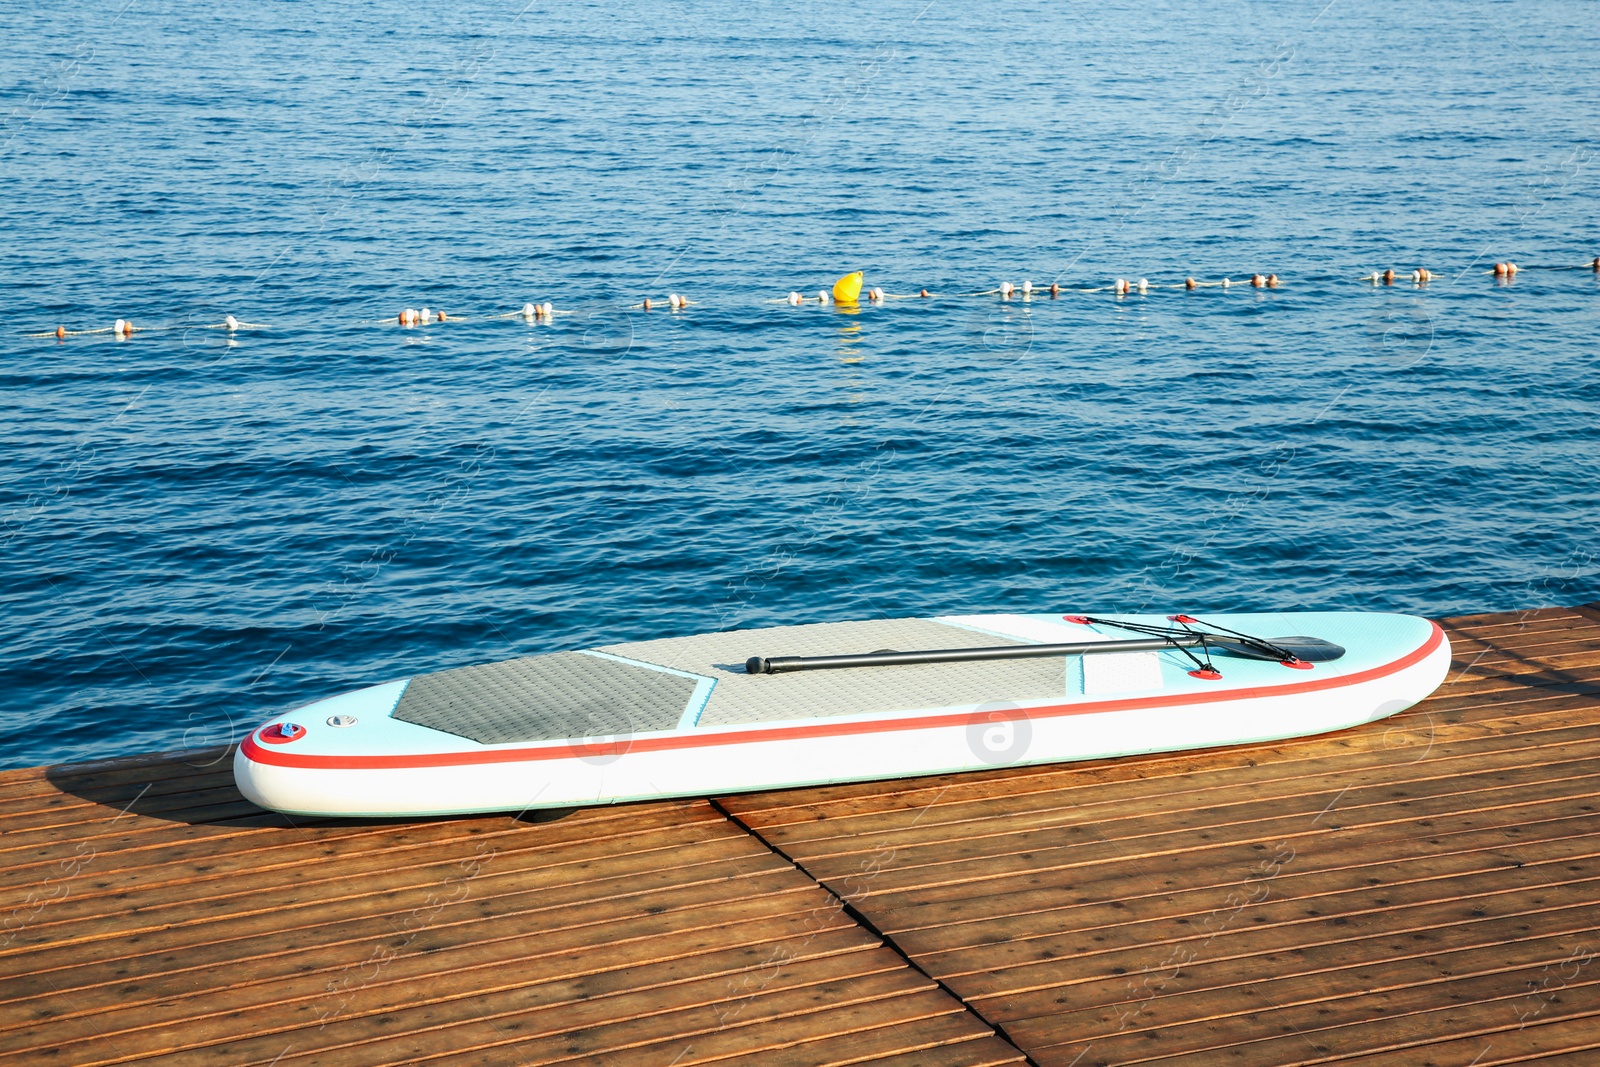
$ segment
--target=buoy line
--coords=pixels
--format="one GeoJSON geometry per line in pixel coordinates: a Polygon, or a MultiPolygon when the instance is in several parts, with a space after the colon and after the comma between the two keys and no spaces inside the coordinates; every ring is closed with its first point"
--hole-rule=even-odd
{"type": "Polygon", "coordinates": [[[69,330],[59,325],[52,331],[23,334],[24,338],[64,340],[69,337],[101,335],[109,334],[122,338],[130,337],[137,333],[160,332],[197,329],[212,330],[225,330],[231,334],[241,330],[268,329],[272,328],[265,324],[242,322],[230,314],[220,323],[195,324],[191,323],[144,325],[135,325],[131,320],[117,319],[111,326],[85,329],[69,330]]]}
{"type": "MultiPolygon", "coordinates": [[[[1054,282],[1041,287],[1026,279],[1019,284],[1004,280],[991,289],[937,295],[925,287],[914,293],[892,293],[875,286],[862,293],[863,272],[856,271],[839,278],[832,287],[807,295],[796,289],[784,296],[758,301],[767,304],[858,307],[900,301],[999,297],[1001,301],[1055,299],[1064,294],[1099,294],[1108,292],[1119,298],[1165,290],[1229,289],[1244,285],[1259,290],[1280,288],[1284,283],[1276,273],[1254,273],[1236,280],[1230,276],[1206,282],[1189,275],[1180,282],[1152,283],[1146,278],[1114,278],[1110,285],[1074,286],[1054,282]]],[[[508,311],[475,316],[424,307],[401,309],[394,318],[360,321],[358,325],[396,325],[408,329],[426,325],[480,321],[520,320],[530,324],[551,323],[559,316],[577,315],[583,312],[557,308],[548,300],[508,311]]],[[[137,325],[130,319],[117,318],[110,326],[70,330],[60,325],[51,331],[22,334],[23,338],[64,340],[68,338],[110,334],[124,340],[141,333],[193,329],[238,331],[270,329],[268,324],[244,322],[229,313],[221,323],[137,325]]],[[[1527,271],[1589,270],[1600,277],[1600,255],[1585,263],[1522,267],[1512,261],[1500,261],[1482,272],[1505,284],[1527,271]]],[[[1408,282],[1421,289],[1437,277],[1431,269],[1419,267],[1408,271],[1390,268],[1361,275],[1355,280],[1375,287],[1408,282]]],[[[663,299],[648,297],[623,307],[627,310],[665,310],[680,312],[701,304],[673,291],[663,299]]]]}

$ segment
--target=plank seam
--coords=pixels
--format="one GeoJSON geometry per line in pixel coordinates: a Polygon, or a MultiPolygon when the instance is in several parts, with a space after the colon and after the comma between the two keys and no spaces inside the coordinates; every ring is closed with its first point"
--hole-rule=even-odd
{"type": "Polygon", "coordinates": [[[1039,1067],[1032,1057],[1007,1033],[1004,1027],[995,1023],[978,1011],[944,982],[926,971],[891,938],[887,936],[862,912],[853,906],[845,896],[835,893],[802,864],[726,808],[720,798],[708,798],[708,802],[734,825],[739,827],[778,857],[788,862],[796,870],[837,901],[841,912],[863,929],[874,936],[912,971],[931,983],[965,1011],[971,1014],[984,1025],[990,1027],[996,1036],[1015,1050],[1028,1067],[1039,1067]]]}

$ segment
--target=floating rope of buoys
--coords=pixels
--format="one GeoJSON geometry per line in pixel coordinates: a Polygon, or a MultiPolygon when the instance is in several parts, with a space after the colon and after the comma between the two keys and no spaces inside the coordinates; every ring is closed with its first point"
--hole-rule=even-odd
{"type": "Polygon", "coordinates": [[[23,334],[23,338],[64,340],[71,337],[103,335],[109,334],[120,340],[124,340],[138,333],[202,329],[222,329],[231,333],[246,329],[268,329],[264,324],[246,323],[229,314],[222,323],[197,324],[187,323],[135,327],[131,320],[118,318],[111,326],[77,330],[70,330],[59,324],[54,330],[23,334]]]}
{"type": "MultiPolygon", "coordinates": [[[[1168,284],[1153,283],[1148,278],[1115,278],[1107,285],[1065,285],[1053,281],[1047,288],[1025,279],[1018,283],[1002,280],[995,289],[940,295],[939,300],[992,297],[1030,301],[1046,294],[1056,300],[1064,293],[1096,294],[1108,292],[1119,298],[1147,294],[1164,289],[1191,291],[1208,288],[1231,289],[1235,283],[1231,276],[1208,282],[1190,276],[1168,284]]],[[[230,335],[246,330],[271,328],[264,324],[243,322],[230,313],[219,323],[184,322],[135,326],[130,318],[119,318],[109,326],[71,331],[64,324],[44,332],[24,333],[23,337],[61,342],[73,337],[109,334],[120,341],[149,332],[206,329],[226,330],[230,335]]],[[[552,302],[527,302],[519,309],[479,315],[447,314],[444,310],[403,308],[394,318],[364,321],[361,325],[398,322],[403,326],[515,319],[549,324],[558,315],[593,314],[594,310],[557,312],[552,302]]],[[[838,279],[831,288],[818,290],[811,298],[794,289],[787,294],[760,302],[793,306],[855,306],[861,295],[865,274],[857,270],[838,279]]],[[[1591,271],[1600,275],[1600,255],[1579,263],[1551,264],[1523,267],[1510,260],[1497,262],[1487,272],[1504,285],[1527,271],[1591,271]]],[[[1420,267],[1408,270],[1390,268],[1361,275],[1359,281],[1375,286],[1392,286],[1407,279],[1419,288],[1435,280],[1435,271],[1420,267]]],[[[938,295],[926,288],[906,293],[893,293],[878,285],[865,290],[866,302],[876,306],[899,300],[930,300],[938,295]]],[[[1282,283],[1277,273],[1253,271],[1246,280],[1256,290],[1277,289],[1282,283]]],[[[689,308],[691,301],[674,291],[664,301],[674,312],[689,308]]],[[[651,309],[662,302],[647,296],[641,302],[612,310],[651,309]]]]}

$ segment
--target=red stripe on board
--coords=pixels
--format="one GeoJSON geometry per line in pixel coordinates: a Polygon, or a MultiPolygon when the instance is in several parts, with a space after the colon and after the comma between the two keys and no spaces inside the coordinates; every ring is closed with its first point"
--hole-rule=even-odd
{"type": "MultiPolygon", "coordinates": [[[[810,738],[890,732],[966,724],[974,713],[962,712],[868,721],[768,728],[703,734],[648,737],[601,743],[570,742],[546,747],[412,755],[372,756],[324,756],[303,754],[257,745],[253,731],[240,745],[244,756],[256,763],[289,767],[331,769],[387,769],[487,764],[598,756],[810,738]]],[[[1292,695],[1356,684],[1397,673],[1425,659],[1444,642],[1443,630],[1435,622],[1430,637],[1420,648],[1392,662],[1347,676],[1328,676],[1287,685],[1027,708],[1007,709],[1011,718],[1040,719],[1187,704],[1200,704],[1268,696],[1292,695]]]]}

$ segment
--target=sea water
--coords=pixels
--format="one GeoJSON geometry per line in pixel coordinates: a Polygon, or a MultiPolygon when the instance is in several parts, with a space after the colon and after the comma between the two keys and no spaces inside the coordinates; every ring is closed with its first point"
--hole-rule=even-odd
{"type": "Polygon", "coordinates": [[[1600,281],[1581,265],[1597,255],[1600,20],[1590,5],[1536,2],[955,4],[513,3],[215,4],[119,1],[5,10],[0,145],[3,321],[0,764],[22,766],[220,742],[297,703],[422,671],[613,641],[780,623],[1003,610],[1393,610],[1437,615],[1575,603],[1596,598],[1600,281]],[[813,295],[855,269],[899,300],[821,308],[813,295]],[[1067,292],[1002,301],[992,290],[1027,280],[1067,292]],[[27,335],[108,328],[118,317],[145,328],[129,337],[27,335]],[[399,310],[442,307],[452,320],[403,330],[399,310]],[[548,299],[553,321],[493,317],[548,299]],[[1118,299],[1108,288],[1118,277],[1159,287],[1118,299]],[[1507,259],[1525,268],[1507,285],[1488,272],[1507,259]],[[1168,288],[1188,276],[1233,287],[1168,288]],[[1395,286],[1357,280],[1392,266],[1395,286]],[[262,328],[214,329],[229,314],[262,328]]]}

